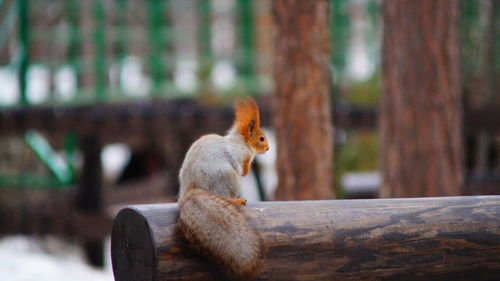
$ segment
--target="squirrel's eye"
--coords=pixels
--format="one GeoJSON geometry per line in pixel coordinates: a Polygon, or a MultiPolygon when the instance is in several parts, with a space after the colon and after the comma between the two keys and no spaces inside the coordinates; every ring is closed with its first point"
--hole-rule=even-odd
{"type": "Polygon", "coordinates": [[[259,138],[260,142],[264,142],[265,139],[264,136],[262,136],[259,138]]]}

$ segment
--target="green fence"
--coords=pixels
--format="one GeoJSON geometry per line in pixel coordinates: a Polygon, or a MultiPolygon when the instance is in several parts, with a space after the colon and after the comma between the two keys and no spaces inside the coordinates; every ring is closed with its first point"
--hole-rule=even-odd
{"type": "MultiPolygon", "coordinates": [[[[182,96],[213,100],[230,95],[257,95],[270,93],[272,89],[272,21],[271,0],[4,0],[0,0],[0,107],[62,104],[66,105],[129,101],[137,99],[164,99],[182,96]]],[[[377,100],[380,40],[381,34],[379,8],[380,0],[353,1],[347,0],[330,0],[333,97],[334,101],[361,102],[374,106],[377,100]],[[366,50],[366,56],[373,70],[367,80],[353,83],[349,77],[355,31],[361,16],[365,26],[361,34],[366,50]]],[[[478,59],[485,30],[480,19],[488,10],[484,3],[489,1],[461,0],[461,20],[464,90],[472,94],[482,61],[478,59]]],[[[31,146],[51,170],[56,169],[49,158],[53,153],[32,142],[31,146]]],[[[37,139],[37,134],[25,136],[28,143],[37,139]]],[[[494,26],[498,26],[498,18],[494,18],[494,26]]]]}
{"type": "MultiPolygon", "coordinates": [[[[181,95],[196,95],[206,87],[213,88],[208,94],[233,92],[256,95],[270,90],[268,84],[262,82],[270,79],[270,73],[258,70],[265,68],[266,61],[257,61],[256,22],[262,19],[255,17],[255,2],[247,0],[219,1],[116,0],[112,1],[90,0],[2,0],[0,4],[0,68],[11,72],[18,80],[15,101],[0,99],[0,105],[12,105],[109,102],[138,98],[169,98],[181,95]],[[38,71],[44,77],[42,97],[32,97],[31,76],[38,71]],[[214,74],[222,77],[223,82],[212,82],[214,74]]],[[[271,29],[261,25],[259,32],[271,34],[271,29]]],[[[265,53],[264,47],[258,51],[265,53]]]]}
{"type": "MultiPolygon", "coordinates": [[[[257,95],[270,93],[272,89],[272,21],[271,0],[8,0],[0,0],[0,107],[62,104],[66,105],[120,102],[141,99],[167,99],[181,96],[211,100],[223,98],[228,95],[257,95]]],[[[331,18],[331,58],[333,89],[332,94],[335,103],[358,102],[375,107],[377,100],[381,34],[379,8],[381,0],[352,1],[348,0],[330,0],[331,18]],[[362,37],[366,57],[373,69],[365,81],[351,82],[352,52],[356,34],[362,37]],[[359,21],[363,21],[361,35],[357,30],[359,21]]],[[[62,161],[37,132],[28,132],[23,138],[53,175],[48,181],[33,177],[19,178],[0,174],[0,186],[13,185],[32,186],[36,183],[45,187],[66,186],[75,180],[74,169],[75,135],[67,135],[65,143],[66,161],[62,161]]],[[[482,60],[478,59],[485,30],[480,19],[488,11],[484,3],[489,1],[461,0],[461,20],[464,91],[472,93],[482,60]]],[[[494,18],[494,25],[498,27],[498,18],[494,18]]]]}
{"type": "MultiPolygon", "coordinates": [[[[225,0],[221,1],[201,0],[106,0],[0,0],[0,69],[16,77],[15,94],[0,96],[0,106],[13,105],[94,103],[120,101],[133,99],[168,98],[180,96],[192,96],[204,98],[220,97],[228,93],[236,95],[257,95],[272,92],[272,21],[271,0],[225,0]],[[37,97],[32,82],[38,72],[43,90],[37,97]]],[[[335,83],[345,79],[346,65],[351,35],[352,0],[331,0],[332,18],[332,63],[335,83]]],[[[378,0],[367,0],[362,9],[372,20],[369,35],[374,43],[370,59],[375,65],[378,59],[377,34],[378,0]]]]}
{"type": "MultiPolygon", "coordinates": [[[[0,80],[6,75],[11,78],[10,87],[0,87],[0,107],[16,106],[89,104],[130,101],[137,99],[164,99],[184,96],[211,100],[223,98],[228,95],[257,95],[270,93],[272,89],[272,13],[270,0],[226,0],[222,1],[186,0],[0,0],[0,80]]],[[[70,133],[65,139],[64,153],[55,152],[42,135],[35,131],[25,133],[24,141],[44,164],[51,177],[23,173],[17,176],[0,171],[0,186],[27,186],[47,188],[66,187],[74,183],[75,177],[74,160],[76,136],[70,133]]],[[[350,23],[349,0],[332,0],[331,4],[332,12],[332,44],[334,48],[332,63],[337,77],[344,77],[346,66],[346,53],[349,45],[350,23]]],[[[367,10],[372,16],[378,14],[376,9],[367,10]]]]}
{"type": "MultiPolygon", "coordinates": [[[[227,93],[256,95],[272,92],[272,29],[271,0],[88,0],[0,0],[0,77],[2,84],[0,99],[0,107],[8,105],[93,103],[120,101],[139,98],[169,98],[186,95],[204,98],[219,97],[227,93]],[[41,97],[33,96],[36,87],[43,88],[41,97]],[[43,85],[32,85],[36,75],[42,76],[37,83],[43,85]],[[16,83],[3,82],[9,77],[15,77],[16,83]]],[[[331,14],[332,68],[334,89],[341,91],[342,85],[349,82],[349,65],[352,61],[353,37],[361,13],[364,18],[365,29],[363,35],[374,77],[378,71],[381,29],[378,8],[381,0],[352,1],[348,0],[330,0],[331,14]]],[[[461,0],[461,26],[463,43],[465,82],[475,80],[473,70],[482,62],[476,58],[485,31],[481,19],[488,10],[486,4],[492,1],[461,0]]],[[[498,19],[494,18],[494,26],[498,26],[498,19]]]]}

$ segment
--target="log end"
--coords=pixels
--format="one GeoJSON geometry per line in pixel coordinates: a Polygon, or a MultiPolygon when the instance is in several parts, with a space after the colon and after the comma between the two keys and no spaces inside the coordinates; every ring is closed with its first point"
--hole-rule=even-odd
{"type": "Polygon", "coordinates": [[[144,280],[145,281],[154,280],[154,275],[156,263],[155,242],[146,218],[137,208],[129,207],[120,211],[116,217],[113,225],[111,239],[111,253],[113,272],[116,281],[144,280]]]}

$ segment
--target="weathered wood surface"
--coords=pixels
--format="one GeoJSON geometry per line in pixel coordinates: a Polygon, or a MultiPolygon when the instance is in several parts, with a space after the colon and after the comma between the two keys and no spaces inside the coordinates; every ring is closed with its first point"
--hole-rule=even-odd
{"type": "Polygon", "coordinates": [[[0,109],[0,136],[9,135],[19,135],[31,129],[35,129],[40,131],[50,138],[59,139],[69,132],[74,132],[80,135],[92,135],[99,138],[104,144],[119,141],[134,142],[146,135],[150,137],[168,133],[175,133],[177,139],[187,133],[205,133],[211,131],[223,132],[230,126],[233,119],[232,108],[219,106],[204,106],[191,100],[175,100],[173,101],[160,101],[114,104],[98,104],[71,106],[45,106],[12,108],[0,109]]]}
{"type": "MultiPolygon", "coordinates": [[[[217,131],[224,133],[233,121],[233,113],[230,106],[204,105],[192,100],[171,100],[169,101],[137,102],[114,104],[101,104],[70,106],[57,105],[8,108],[0,108],[0,136],[17,135],[24,134],[27,130],[34,129],[41,131],[46,135],[52,138],[59,138],[68,132],[76,132],[80,134],[94,134],[100,137],[103,142],[126,141],[145,135],[158,134],[165,132],[178,134],[190,128],[202,132],[212,132],[217,131]]],[[[333,119],[336,127],[366,129],[373,129],[376,124],[377,114],[373,108],[360,108],[352,106],[331,110],[333,119]]],[[[261,121],[264,126],[269,126],[271,122],[270,100],[261,97],[259,104],[261,111],[261,121]]]]}
{"type": "MultiPolygon", "coordinates": [[[[254,218],[254,226],[263,237],[266,248],[262,272],[255,280],[461,280],[500,280],[500,196],[482,196],[478,197],[463,197],[318,201],[300,201],[253,203],[248,205],[248,214],[254,218]]],[[[172,280],[221,280],[220,271],[209,262],[188,251],[176,227],[177,204],[132,205],[122,210],[115,219],[112,234],[112,261],[116,281],[128,280],[155,281],[172,280]]]]}
{"type": "MultiPolygon", "coordinates": [[[[31,129],[39,130],[52,140],[58,142],[69,132],[75,132],[79,134],[95,134],[105,143],[120,141],[133,142],[141,136],[148,136],[165,133],[172,134],[181,134],[191,127],[199,133],[219,131],[222,133],[230,126],[233,119],[232,112],[229,107],[215,106],[205,106],[191,101],[176,100],[172,101],[163,101],[97,105],[65,106],[46,106],[7,108],[0,108],[0,136],[21,135],[31,129]]],[[[336,128],[363,129],[375,129],[378,113],[372,108],[364,108],[339,106],[331,109],[332,119],[336,128]]],[[[500,112],[495,104],[478,109],[474,109],[465,112],[464,129],[466,134],[472,135],[480,131],[496,134],[500,133],[500,112]]],[[[260,104],[263,125],[270,125],[271,113],[269,100],[262,100],[260,104]]]]}

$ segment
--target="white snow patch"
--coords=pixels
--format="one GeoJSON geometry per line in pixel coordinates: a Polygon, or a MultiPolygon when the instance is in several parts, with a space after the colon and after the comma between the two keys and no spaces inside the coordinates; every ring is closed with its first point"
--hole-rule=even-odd
{"type": "Polygon", "coordinates": [[[131,150],[127,145],[120,143],[110,144],[105,146],[101,155],[101,160],[103,165],[105,177],[112,180],[116,180],[130,159],[131,155],[131,150]]]}
{"type": "Polygon", "coordinates": [[[36,104],[41,103],[48,99],[49,95],[49,72],[47,68],[40,65],[33,65],[29,67],[27,75],[27,96],[30,103],[36,104]]]}
{"type": "Polygon", "coordinates": [[[11,68],[6,67],[4,68],[0,68],[0,105],[12,105],[18,102],[19,98],[19,90],[17,78],[17,73],[11,68]]]}
{"type": "Polygon", "coordinates": [[[41,238],[35,238],[24,236],[11,236],[0,239],[0,280],[19,281],[64,281],[68,280],[77,281],[114,281],[108,256],[106,267],[103,269],[93,268],[86,263],[80,248],[76,246],[53,237],[41,238]]]}
{"type": "Polygon", "coordinates": [[[229,89],[234,82],[236,78],[236,71],[234,65],[230,62],[226,60],[219,60],[215,65],[213,69],[212,75],[212,79],[213,83],[218,89],[225,90],[229,89]]]}
{"type": "Polygon", "coordinates": [[[197,64],[195,60],[191,59],[185,59],[177,62],[174,78],[176,85],[180,90],[188,92],[194,92],[197,88],[197,79],[196,75],[197,69],[197,64]]]}
{"type": "Polygon", "coordinates": [[[350,192],[357,193],[370,192],[380,186],[382,181],[380,173],[376,171],[371,171],[367,172],[349,172],[344,175],[341,180],[343,188],[347,190],[350,190],[350,192]]]}
{"type": "Polygon", "coordinates": [[[55,75],[54,80],[54,84],[59,97],[64,101],[68,101],[74,98],[76,94],[77,88],[77,84],[75,72],[71,66],[66,65],[58,69],[55,75]]]}
{"type": "Polygon", "coordinates": [[[129,56],[124,59],[121,69],[120,74],[120,79],[122,86],[125,90],[127,94],[131,96],[138,97],[142,97],[146,96],[149,92],[151,88],[151,82],[150,78],[146,76],[143,72],[143,65],[141,60],[137,57],[133,56],[129,56]]]}

